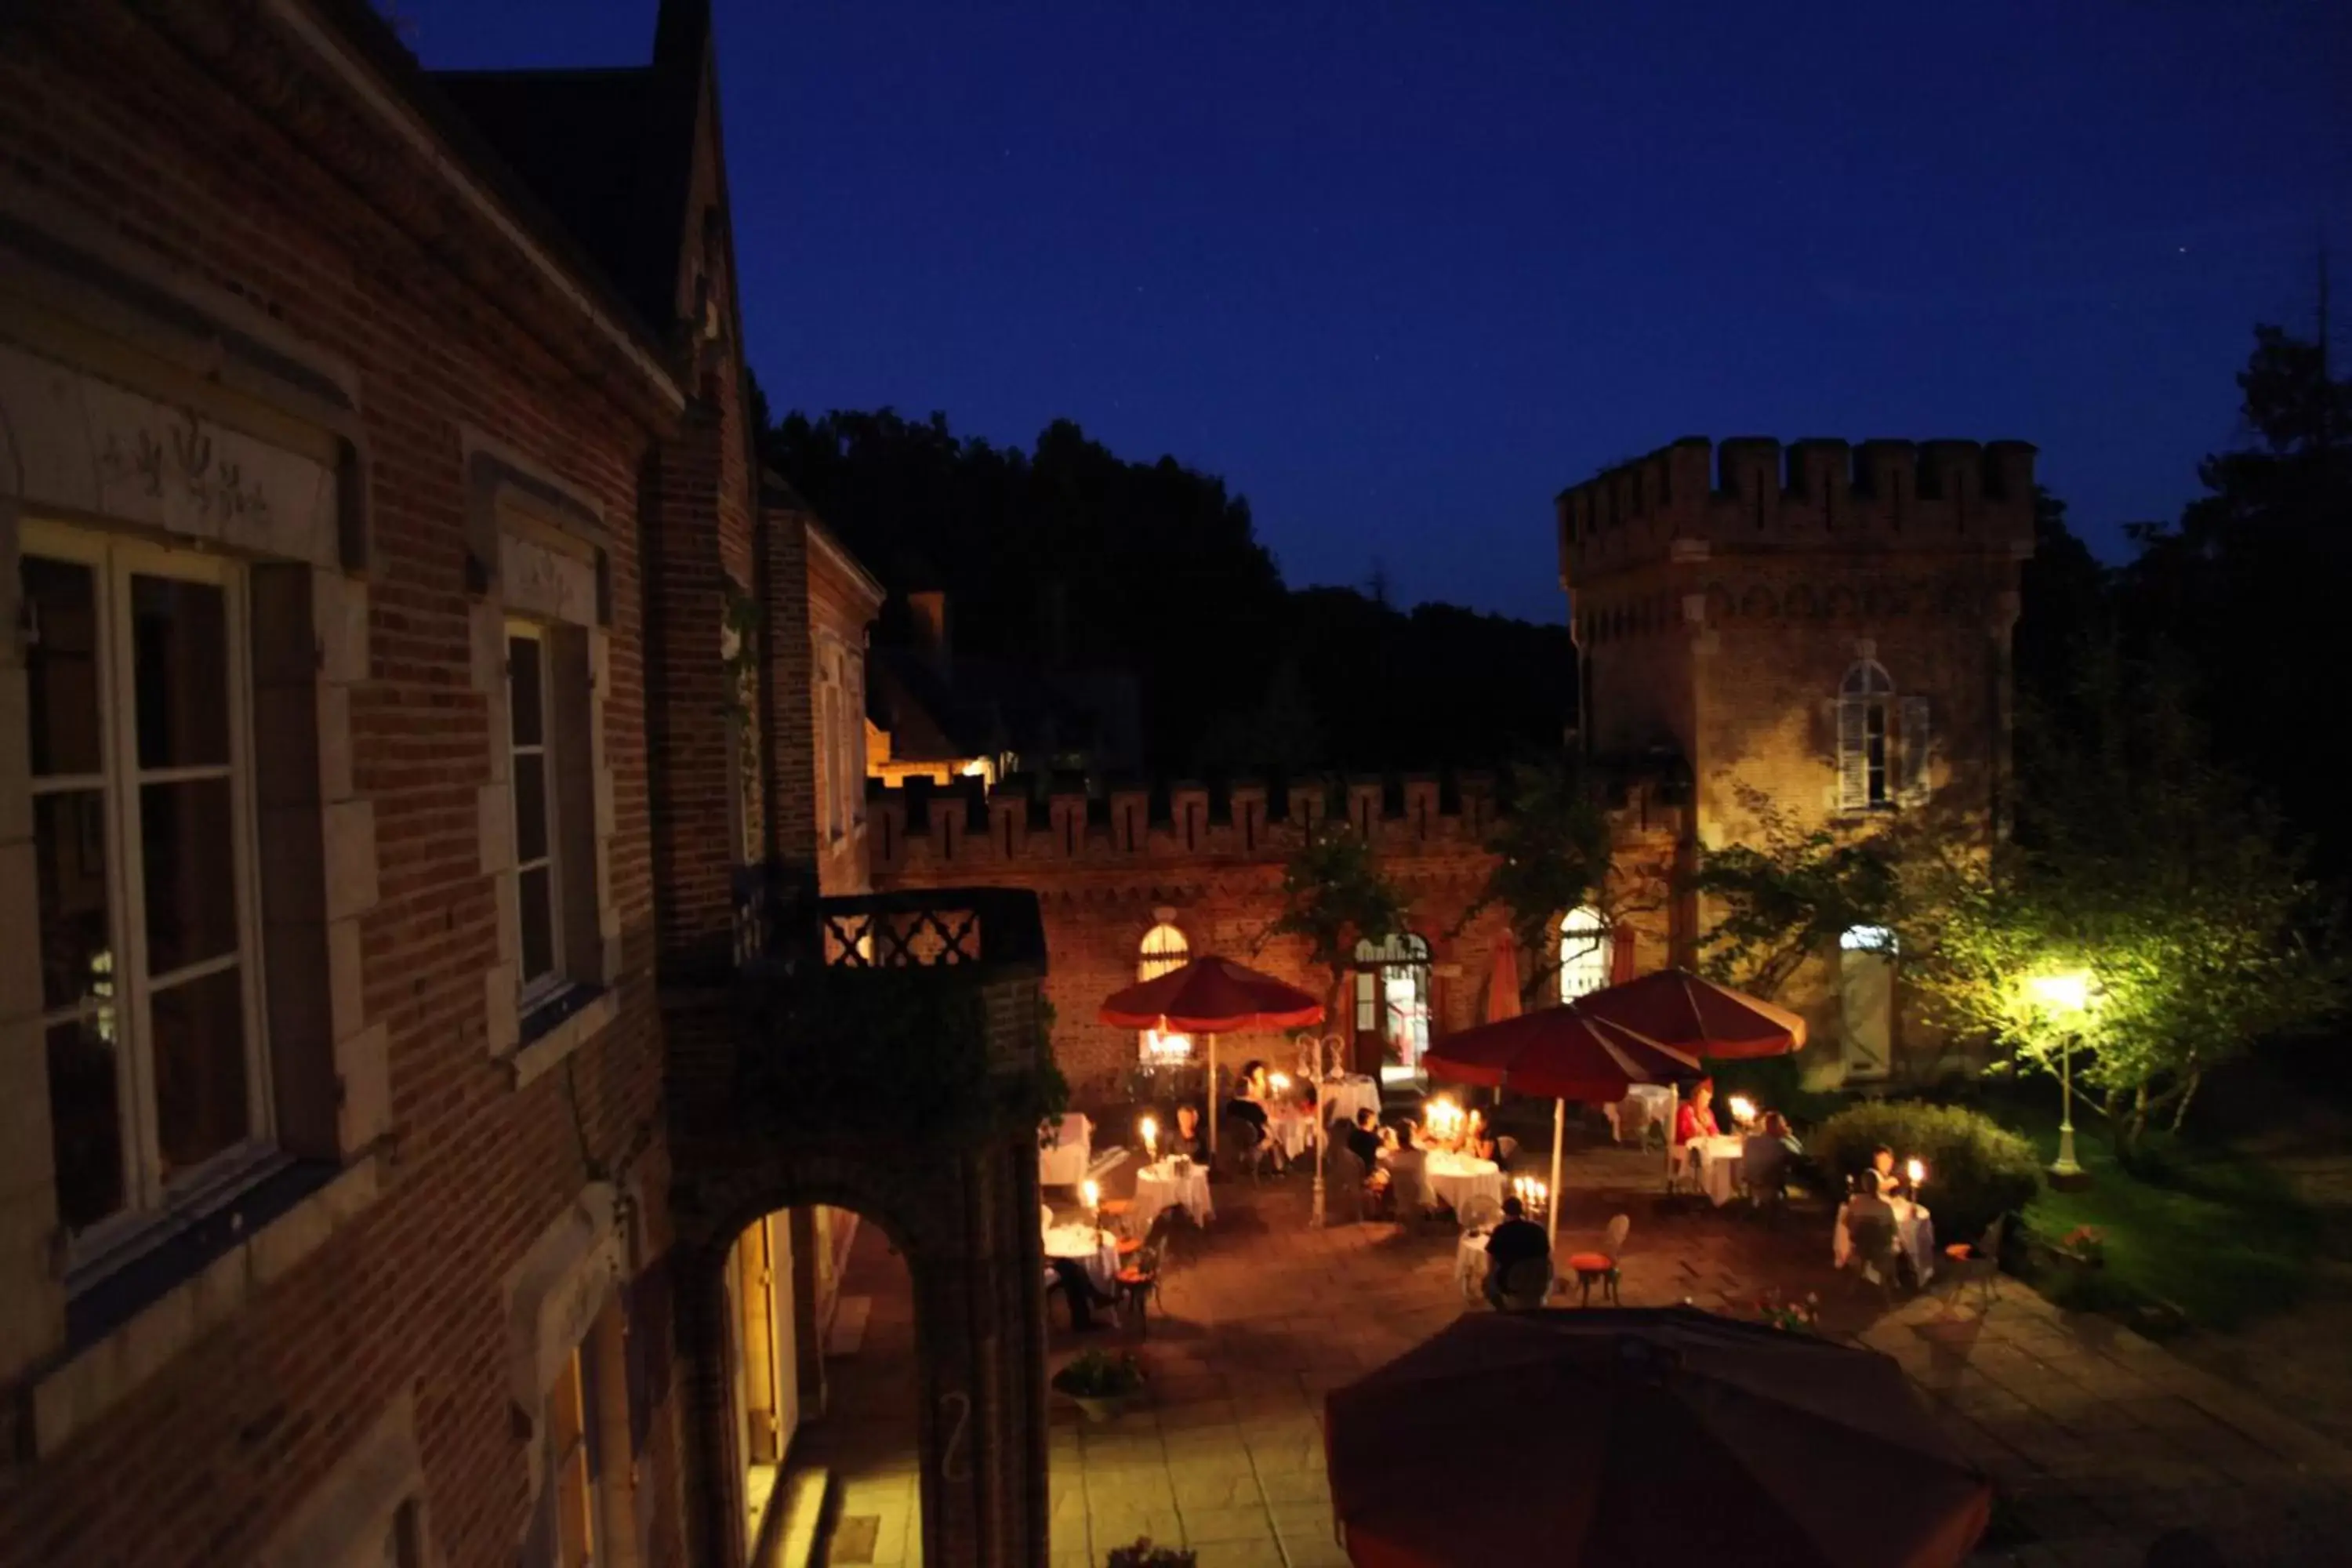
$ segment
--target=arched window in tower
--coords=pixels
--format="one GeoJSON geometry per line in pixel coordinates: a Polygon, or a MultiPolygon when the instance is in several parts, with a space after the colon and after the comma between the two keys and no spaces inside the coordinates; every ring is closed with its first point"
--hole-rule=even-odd
{"type": "Polygon", "coordinates": [[[1380,1043],[1380,1075],[1384,1084],[1419,1081],[1422,1058],[1430,1046],[1433,990],[1430,947],[1424,937],[1402,931],[1381,942],[1360,941],[1354,953],[1357,1036],[1363,1043],[1376,1037],[1380,1043]]]}
{"type": "MultiPolygon", "coordinates": [[[[1173,922],[1173,909],[1155,909],[1155,923],[1145,935],[1139,952],[1138,981],[1150,981],[1181,968],[1190,961],[1189,944],[1181,930],[1173,922]]],[[[1188,1061],[1193,1053],[1190,1036],[1145,1029],[1139,1036],[1139,1055],[1144,1063],[1165,1065],[1188,1061]]]]}
{"type": "Polygon", "coordinates": [[[1612,954],[1612,940],[1599,910],[1590,905],[1570,911],[1562,921],[1560,936],[1560,1000],[1568,1002],[1609,984],[1612,954]]]}
{"type": "Polygon", "coordinates": [[[1891,720],[1895,703],[1893,683],[1885,668],[1867,658],[1852,665],[1843,680],[1838,702],[1837,732],[1839,808],[1846,812],[1883,809],[1894,805],[1895,781],[1893,770],[1891,720]]]}

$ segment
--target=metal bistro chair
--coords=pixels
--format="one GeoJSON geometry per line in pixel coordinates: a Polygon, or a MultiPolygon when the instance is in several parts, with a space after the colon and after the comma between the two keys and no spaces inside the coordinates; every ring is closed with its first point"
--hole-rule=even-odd
{"type": "Polygon", "coordinates": [[[1620,1258],[1630,1232],[1630,1215],[1620,1214],[1612,1218],[1605,1230],[1601,1247],[1598,1250],[1573,1254],[1567,1262],[1575,1274],[1580,1289],[1580,1306],[1588,1306],[1594,1283],[1601,1284],[1607,1303],[1620,1305],[1619,1289],[1621,1278],[1620,1258]]]}
{"type": "Polygon", "coordinates": [[[1224,1123],[1223,1136],[1233,1153],[1237,1168],[1245,1170],[1254,1183],[1259,1181],[1272,1153],[1270,1139],[1260,1132],[1255,1123],[1240,1117],[1229,1117],[1224,1123]]]}
{"type": "Polygon", "coordinates": [[[1866,1281],[1875,1279],[1885,1305],[1892,1308],[1899,1267],[1895,1222],[1891,1215],[1874,1214],[1848,1215],[1848,1235],[1861,1277],[1866,1281]]]}
{"type": "Polygon", "coordinates": [[[1492,1194],[1480,1193],[1466,1200],[1456,1215],[1461,1227],[1466,1231],[1490,1229],[1500,1221],[1503,1212],[1500,1200],[1492,1194]]]}
{"type": "Polygon", "coordinates": [[[1970,1282],[1978,1284],[1980,1293],[1980,1311],[1988,1311],[1998,1297],[1997,1284],[2000,1271],[2000,1262],[2007,1220],[2005,1215],[1996,1219],[1975,1244],[1957,1243],[1946,1247],[1942,1270],[1946,1279],[1945,1311],[1948,1315],[1956,1305],[1960,1290],[1970,1282]]]}
{"type": "Polygon", "coordinates": [[[1154,1242],[1147,1244],[1121,1267],[1115,1278],[1118,1312],[1123,1321],[1132,1321],[1139,1337],[1148,1337],[1149,1303],[1158,1295],[1165,1255],[1160,1244],[1154,1242]]]}

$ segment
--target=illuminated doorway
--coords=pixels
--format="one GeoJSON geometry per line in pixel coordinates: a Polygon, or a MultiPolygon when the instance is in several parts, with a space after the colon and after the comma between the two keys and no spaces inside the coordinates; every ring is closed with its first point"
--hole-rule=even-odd
{"type": "Polygon", "coordinates": [[[1848,1079],[1885,1079],[1890,1070],[1892,1043],[1893,978],[1896,944],[1893,931],[1882,926],[1855,926],[1840,934],[1839,981],[1841,1056],[1848,1079]]]}
{"type": "Polygon", "coordinates": [[[1384,1088],[1418,1086],[1425,1080],[1421,1064],[1430,1047],[1433,990],[1429,944],[1423,937],[1405,931],[1379,942],[1360,941],[1355,949],[1356,1028],[1360,1070],[1370,1070],[1366,1064],[1377,1062],[1377,1073],[1384,1088]]]}

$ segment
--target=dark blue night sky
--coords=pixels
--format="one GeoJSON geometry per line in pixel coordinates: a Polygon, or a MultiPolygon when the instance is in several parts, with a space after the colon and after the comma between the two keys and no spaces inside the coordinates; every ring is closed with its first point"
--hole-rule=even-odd
{"type": "MultiPolygon", "coordinates": [[[[2352,253],[2352,4],[2345,0],[2046,0],[1940,5],[1593,5],[1580,0],[996,4],[991,0],[720,1],[722,91],[751,359],[777,407],[943,409],[959,430],[1024,444],[1062,415],[1130,458],[1172,452],[1245,493],[1290,582],[1362,582],[1380,558],[1397,594],[1559,619],[1549,499],[1560,486],[1683,434],[2026,437],[2095,548],[2118,555],[2124,521],[2177,515],[2200,456],[2233,438],[2236,372],[2258,319],[2311,328],[2318,233],[2352,253]]],[[[631,64],[649,58],[654,0],[397,0],[412,45],[432,68],[631,64]]],[[[2337,292],[2352,314],[2352,261],[2337,292]]]]}

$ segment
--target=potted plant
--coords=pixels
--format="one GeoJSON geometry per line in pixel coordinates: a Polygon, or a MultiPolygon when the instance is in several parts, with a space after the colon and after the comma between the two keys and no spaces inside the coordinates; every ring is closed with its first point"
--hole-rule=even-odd
{"type": "Polygon", "coordinates": [[[1188,1549],[1154,1545],[1148,1537],[1139,1537],[1133,1544],[1114,1548],[1108,1558],[1106,1568],[1195,1568],[1197,1557],[1195,1552],[1188,1549]]]}
{"type": "Polygon", "coordinates": [[[1071,1398],[1095,1423],[1108,1420],[1121,1413],[1129,1400],[1143,1390],[1145,1380],[1140,1365],[1132,1354],[1112,1354],[1101,1349],[1088,1349],[1064,1366],[1052,1379],[1053,1389],[1071,1398]]]}
{"type": "Polygon", "coordinates": [[[2104,1235],[2093,1226],[2076,1226],[2059,1243],[2059,1250],[2074,1263],[2085,1268],[2095,1268],[2104,1267],[2104,1235]]]}
{"type": "Polygon", "coordinates": [[[1810,1291],[1801,1300],[1782,1298],[1779,1290],[1769,1290],[1754,1304],[1759,1321],[1786,1332],[1818,1333],[1819,1296],[1810,1291]]]}

